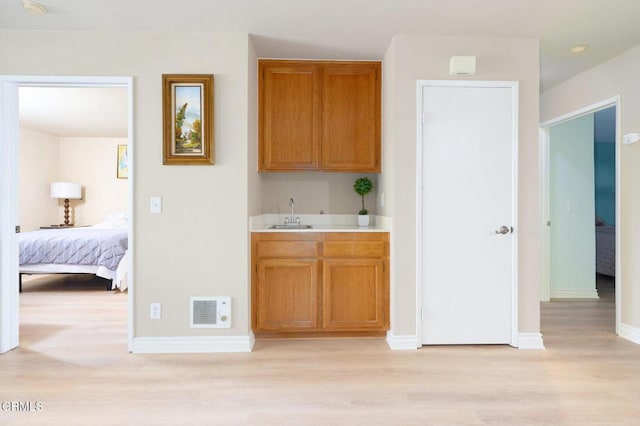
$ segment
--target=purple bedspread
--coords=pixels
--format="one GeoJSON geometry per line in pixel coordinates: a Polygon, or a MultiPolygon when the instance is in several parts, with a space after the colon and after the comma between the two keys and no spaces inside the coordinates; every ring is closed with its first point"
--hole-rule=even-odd
{"type": "Polygon", "coordinates": [[[19,265],[34,264],[58,264],[91,265],[103,266],[111,270],[116,270],[118,264],[128,248],[127,229],[110,229],[86,227],[80,228],[44,230],[23,233],[19,234],[19,265]]]}

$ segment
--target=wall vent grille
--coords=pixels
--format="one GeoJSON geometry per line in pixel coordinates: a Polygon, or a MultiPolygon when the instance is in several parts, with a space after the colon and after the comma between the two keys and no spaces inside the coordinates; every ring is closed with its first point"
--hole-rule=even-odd
{"type": "Polygon", "coordinates": [[[191,328],[231,328],[231,297],[191,297],[191,304],[190,314],[191,322],[191,328]]]}

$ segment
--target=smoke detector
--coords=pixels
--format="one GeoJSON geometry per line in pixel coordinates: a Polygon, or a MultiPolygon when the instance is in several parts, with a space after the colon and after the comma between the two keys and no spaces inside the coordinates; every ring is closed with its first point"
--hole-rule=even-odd
{"type": "Polygon", "coordinates": [[[47,11],[46,7],[38,3],[28,0],[23,0],[23,8],[26,13],[32,16],[41,16],[46,15],[47,11]]]}

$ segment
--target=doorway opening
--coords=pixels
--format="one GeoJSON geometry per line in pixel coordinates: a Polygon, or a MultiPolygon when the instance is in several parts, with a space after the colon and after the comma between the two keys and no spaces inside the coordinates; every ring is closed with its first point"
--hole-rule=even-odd
{"type": "Polygon", "coordinates": [[[620,112],[619,98],[615,97],[541,124],[540,132],[541,217],[542,260],[541,301],[603,298],[602,305],[608,305],[615,310],[615,333],[618,334],[622,293],[620,227],[620,154],[619,134],[620,112]]]}
{"type": "MultiPolygon", "coordinates": [[[[132,77],[61,77],[13,76],[0,78],[3,105],[7,107],[0,120],[3,126],[2,141],[9,154],[0,161],[8,170],[0,192],[0,198],[5,208],[0,214],[2,248],[0,252],[3,271],[0,284],[2,306],[0,329],[2,345],[0,353],[18,346],[20,330],[20,311],[19,274],[25,267],[19,267],[18,240],[29,233],[68,231],[59,227],[62,222],[62,203],[51,199],[49,192],[49,181],[78,182],[82,188],[82,199],[72,199],[70,219],[77,225],[71,231],[121,228],[117,231],[126,239],[123,246],[128,248],[119,268],[121,276],[115,281],[115,268],[98,266],[98,271],[87,271],[98,275],[33,275],[25,281],[25,313],[32,318],[51,310],[51,306],[33,304],[41,295],[37,291],[52,292],[59,294],[58,302],[64,301],[64,292],[90,289],[99,286],[106,296],[106,284],[111,282],[99,277],[113,278],[116,285],[126,285],[128,295],[123,295],[126,312],[127,345],[131,349],[133,325],[133,260],[131,255],[133,251],[133,126],[132,77]],[[81,121],[79,133],[62,134],[63,130],[50,130],[56,126],[38,108],[45,104],[61,110],[68,99],[75,97],[80,103],[87,99],[98,108],[93,115],[103,113],[107,120],[91,119],[91,115],[81,116],[77,109],[74,113],[72,101],[69,114],[78,115],[77,120],[81,121]],[[116,114],[120,116],[121,135],[106,135],[108,118],[116,114]],[[29,107],[38,110],[28,112],[24,109],[34,96],[39,101],[29,107]],[[122,145],[126,145],[126,157],[122,158],[122,145]],[[25,233],[18,234],[23,221],[25,233]],[[105,94],[103,105],[97,98],[105,94]]],[[[63,266],[61,272],[86,272],[72,263],[70,266],[63,266]]],[[[98,313],[103,307],[96,300],[93,307],[98,313]]],[[[56,272],[55,268],[41,271],[36,268],[34,272],[56,272]]],[[[121,296],[120,309],[124,306],[121,296]]]]}

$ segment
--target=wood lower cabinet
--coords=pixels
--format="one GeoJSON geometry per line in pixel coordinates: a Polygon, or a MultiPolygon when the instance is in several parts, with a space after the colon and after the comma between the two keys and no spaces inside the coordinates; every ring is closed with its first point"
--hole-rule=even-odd
{"type": "Polygon", "coordinates": [[[280,336],[365,335],[383,335],[389,324],[389,244],[388,233],[307,233],[285,232],[281,233],[252,233],[252,328],[258,336],[276,335],[280,336]]]}
{"type": "Polygon", "coordinates": [[[256,294],[258,302],[256,319],[258,330],[281,330],[314,329],[318,328],[318,306],[319,260],[270,259],[257,261],[258,276],[256,294]]]}
{"type": "Polygon", "coordinates": [[[325,259],[324,263],[323,276],[323,328],[327,330],[349,330],[384,329],[386,324],[385,305],[386,297],[385,292],[384,261],[375,259],[325,259]]]}

